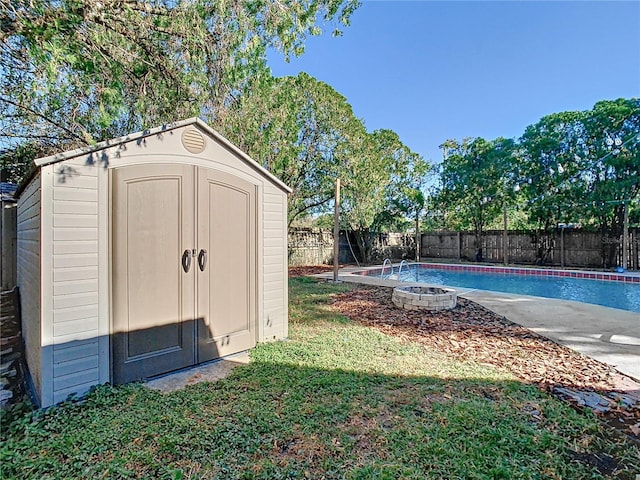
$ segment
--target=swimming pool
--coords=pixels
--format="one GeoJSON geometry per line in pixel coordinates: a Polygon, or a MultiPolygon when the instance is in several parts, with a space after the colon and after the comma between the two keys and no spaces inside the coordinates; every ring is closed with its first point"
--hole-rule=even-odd
{"type": "MultiPolygon", "coordinates": [[[[457,265],[422,264],[410,264],[402,269],[399,280],[404,281],[449,286],[459,288],[476,289],[577,301],[605,306],[640,313],[640,275],[621,275],[596,272],[582,272],[563,270],[525,269],[518,268],[457,265]]],[[[381,268],[356,273],[369,276],[380,276],[381,268]]],[[[385,278],[390,272],[388,267],[384,273],[385,278]]],[[[394,266],[394,274],[398,273],[398,266],[394,266]]]]}

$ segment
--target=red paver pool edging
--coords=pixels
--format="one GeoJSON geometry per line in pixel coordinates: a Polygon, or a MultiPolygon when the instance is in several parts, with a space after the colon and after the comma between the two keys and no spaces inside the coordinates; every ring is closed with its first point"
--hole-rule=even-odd
{"type": "MultiPolygon", "coordinates": [[[[468,265],[456,264],[424,263],[411,263],[410,265],[425,269],[447,271],[457,271],[476,272],[509,275],[539,276],[556,277],[565,277],[619,282],[626,283],[640,283],[640,273],[616,273],[584,271],[531,268],[506,267],[468,265]]],[[[376,268],[374,269],[366,270],[355,272],[352,274],[368,276],[379,276],[383,268],[376,268]]]]}

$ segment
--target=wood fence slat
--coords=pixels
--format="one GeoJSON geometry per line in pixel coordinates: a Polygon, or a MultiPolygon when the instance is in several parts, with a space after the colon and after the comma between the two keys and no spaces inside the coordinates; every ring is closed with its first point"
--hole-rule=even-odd
{"type": "MultiPolygon", "coordinates": [[[[598,232],[588,232],[575,229],[566,229],[562,232],[558,230],[547,234],[535,232],[509,231],[507,239],[509,264],[560,266],[562,262],[561,253],[561,235],[564,235],[564,265],[568,268],[612,268],[622,264],[621,238],[614,239],[607,237],[598,232]],[[617,245],[617,265],[605,265],[605,248],[612,244],[617,245]]],[[[441,231],[443,232],[422,232],[420,240],[420,257],[426,260],[431,259],[475,261],[479,247],[472,232],[441,231]]],[[[330,230],[308,229],[294,229],[289,229],[289,265],[306,265],[332,262],[333,236],[330,230]]],[[[384,258],[390,258],[395,261],[415,258],[415,236],[411,233],[383,233],[374,235],[373,242],[372,262],[381,263],[384,258]]],[[[486,231],[481,243],[483,262],[503,263],[503,231],[486,231]]],[[[640,263],[640,230],[635,226],[629,230],[630,237],[628,252],[628,270],[638,270],[640,263]]],[[[340,261],[346,263],[354,262],[345,233],[341,231],[340,242],[340,261]]],[[[357,247],[352,239],[351,246],[358,256],[357,247]]]]}

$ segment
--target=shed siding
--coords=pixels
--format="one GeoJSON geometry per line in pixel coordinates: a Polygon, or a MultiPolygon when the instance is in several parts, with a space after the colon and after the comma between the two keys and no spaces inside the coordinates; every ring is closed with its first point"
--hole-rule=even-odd
{"type": "Polygon", "coordinates": [[[41,176],[37,174],[23,192],[18,201],[17,234],[17,281],[20,290],[21,306],[22,328],[26,349],[27,360],[37,394],[41,398],[41,333],[40,329],[41,307],[41,291],[40,287],[41,277],[40,248],[41,188],[41,176]]]}
{"type": "Polygon", "coordinates": [[[100,362],[99,327],[99,268],[98,227],[99,223],[98,192],[98,165],[86,163],[85,157],[76,157],[53,165],[51,242],[52,260],[51,317],[42,321],[50,321],[53,344],[52,360],[53,366],[52,398],[54,403],[65,400],[69,394],[83,395],[92,385],[100,383],[99,366],[100,362]]]}
{"type": "Polygon", "coordinates": [[[19,283],[22,295],[23,330],[27,344],[27,355],[42,407],[65,400],[69,394],[83,395],[90,387],[110,380],[109,337],[111,333],[110,304],[110,227],[110,169],[136,164],[180,163],[213,169],[232,174],[255,185],[258,198],[257,272],[259,285],[257,290],[260,323],[257,333],[258,342],[287,337],[287,204],[286,187],[243,154],[200,123],[191,122],[175,128],[160,129],[155,133],[113,143],[107,142],[97,150],[80,150],[37,161],[42,169],[20,196],[18,230],[19,283]],[[204,151],[197,155],[189,154],[180,141],[182,132],[187,129],[201,129],[207,138],[204,151]]]}
{"type": "Polygon", "coordinates": [[[264,294],[264,321],[263,340],[283,339],[287,335],[286,322],[287,317],[286,294],[287,287],[286,282],[287,274],[286,251],[286,222],[286,196],[281,190],[269,184],[265,184],[263,198],[263,253],[262,257],[264,262],[263,270],[264,294]]]}

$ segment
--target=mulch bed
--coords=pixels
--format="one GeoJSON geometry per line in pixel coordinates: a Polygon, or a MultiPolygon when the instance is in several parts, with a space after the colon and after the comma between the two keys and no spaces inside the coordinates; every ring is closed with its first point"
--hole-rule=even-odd
{"type": "Polygon", "coordinates": [[[575,406],[591,408],[610,424],[636,441],[640,441],[640,384],[621,374],[612,367],[561,345],[511,321],[467,299],[459,298],[455,309],[440,312],[410,311],[399,309],[391,302],[392,288],[363,286],[363,287],[336,295],[332,298],[331,307],[356,322],[413,342],[418,342],[429,348],[463,360],[469,360],[507,370],[526,383],[537,384],[541,389],[572,402],[575,406]],[[600,404],[591,400],[594,396],[600,404]],[[620,392],[622,396],[612,393],[620,392]]]}
{"type": "MultiPolygon", "coordinates": [[[[618,372],[611,366],[588,357],[531,331],[467,299],[458,298],[458,305],[455,309],[441,312],[409,311],[397,308],[391,301],[392,288],[363,286],[353,290],[334,295],[330,307],[358,323],[375,328],[385,333],[418,343],[456,358],[491,365],[510,372],[524,382],[534,384],[546,391],[571,402],[578,408],[590,407],[606,421],[636,441],[640,443],[640,384],[618,372]],[[605,409],[590,404],[592,396],[607,404],[605,409]]],[[[315,274],[328,270],[332,267],[319,266],[290,269],[290,276],[315,274]]]]}
{"type": "Polygon", "coordinates": [[[333,296],[331,304],[335,310],[359,323],[376,328],[386,333],[419,343],[463,360],[472,360],[479,363],[505,368],[526,382],[537,384],[546,389],[550,386],[559,385],[578,388],[611,389],[614,385],[612,377],[615,371],[612,367],[575,352],[510,321],[469,300],[458,298],[458,305],[455,309],[436,312],[413,310],[409,311],[397,308],[391,301],[392,289],[387,287],[364,287],[333,296]]]}
{"type": "Polygon", "coordinates": [[[333,266],[325,265],[317,265],[313,266],[295,266],[289,267],[289,277],[295,277],[312,275],[329,272],[333,270],[333,266]]]}

